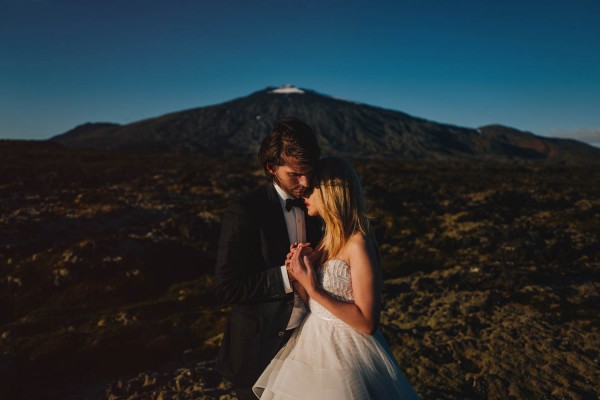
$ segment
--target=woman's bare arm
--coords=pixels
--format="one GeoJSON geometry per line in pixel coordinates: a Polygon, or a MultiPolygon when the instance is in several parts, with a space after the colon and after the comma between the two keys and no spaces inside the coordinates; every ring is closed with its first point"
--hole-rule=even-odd
{"type": "Polygon", "coordinates": [[[320,304],[341,320],[347,323],[360,332],[367,334],[373,334],[379,325],[381,278],[377,264],[376,250],[373,244],[360,233],[351,238],[343,252],[351,269],[352,283],[354,298],[354,303],[349,303],[333,298],[320,288],[317,284],[312,261],[307,257],[303,257],[301,250],[295,252],[292,258],[292,270],[297,279],[306,290],[309,296],[320,304]]]}

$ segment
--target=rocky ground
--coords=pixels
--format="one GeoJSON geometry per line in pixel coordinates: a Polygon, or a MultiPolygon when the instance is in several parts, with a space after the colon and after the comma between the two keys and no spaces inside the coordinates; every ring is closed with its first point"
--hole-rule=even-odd
{"type": "MultiPolygon", "coordinates": [[[[262,173],[251,158],[193,158],[62,149],[51,145],[0,143],[0,398],[137,399],[235,399],[230,386],[213,371],[213,361],[228,310],[216,304],[210,290],[221,213],[231,198],[261,182],[262,173]]],[[[386,283],[382,328],[401,366],[423,399],[551,399],[597,399],[600,395],[599,333],[600,273],[600,169],[590,165],[500,164],[355,161],[367,192],[383,260],[386,283]]]]}

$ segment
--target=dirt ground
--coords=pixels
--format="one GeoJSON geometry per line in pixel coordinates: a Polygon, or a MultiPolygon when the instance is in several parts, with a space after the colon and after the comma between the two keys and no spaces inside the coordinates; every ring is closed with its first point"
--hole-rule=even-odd
{"type": "MultiPolygon", "coordinates": [[[[209,157],[153,156],[86,150],[66,150],[49,146],[0,146],[0,398],[234,399],[232,388],[215,373],[212,365],[228,309],[217,305],[212,295],[213,270],[221,215],[229,200],[262,182],[263,176],[254,159],[209,157]]],[[[353,160],[364,184],[381,253],[386,284],[381,327],[402,369],[423,399],[598,399],[600,333],[600,280],[600,167],[589,165],[526,163],[487,164],[450,162],[353,160]]]]}

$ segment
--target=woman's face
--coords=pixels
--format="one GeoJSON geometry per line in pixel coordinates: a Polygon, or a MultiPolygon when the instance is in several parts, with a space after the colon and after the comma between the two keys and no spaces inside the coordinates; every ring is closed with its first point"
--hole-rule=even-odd
{"type": "Polygon", "coordinates": [[[321,200],[319,188],[315,187],[311,187],[305,191],[305,195],[304,193],[305,204],[307,208],[307,212],[309,216],[318,216],[319,214],[318,210],[321,206],[321,200]]]}

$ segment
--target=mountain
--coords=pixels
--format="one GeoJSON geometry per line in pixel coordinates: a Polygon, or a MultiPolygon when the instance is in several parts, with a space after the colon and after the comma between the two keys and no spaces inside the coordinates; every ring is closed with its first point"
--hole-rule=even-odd
{"type": "Polygon", "coordinates": [[[67,146],[124,149],[155,152],[171,152],[189,154],[256,154],[260,142],[278,117],[295,116],[308,122],[316,131],[324,154],[349,155],[363,157],[508,159],[548,159],[559,160],[574,159],[593,160],[600,159],[600,150],[573,140],[551,139],[499,125],[492,125],[474,129],[438,123],[411,116],[401,112],[339,99],[289,85],[276,88],[272,87],[220,104],[177,112],[124,125],[104,123],[86,123],[50,140],[67,146]]]}
{"type": "Polygon", "coordinates": [[[580,130],[568,131],[556,131],[557,136],[567,138],[573,139],[584,142],[596,147],[600,147],[600,129],[578,129],[580,130]]]}

